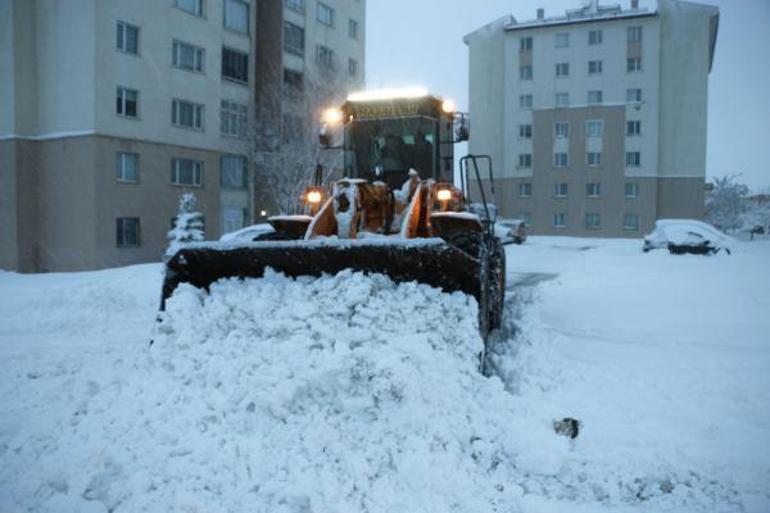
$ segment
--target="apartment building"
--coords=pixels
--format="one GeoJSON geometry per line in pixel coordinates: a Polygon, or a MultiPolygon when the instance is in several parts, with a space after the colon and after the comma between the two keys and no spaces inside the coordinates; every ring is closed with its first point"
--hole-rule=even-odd
{"type": "Polygon", "coordinates": [[[546,17],[544,9],[538,9],[534,20],[521,22],[509,15],[478,29],[464,38],[470,53],[470,113],[472,124],[469,152],[492,155],[496,168],[497,203],[503,216],[523,218],[536,234],[609,237],[640,237],[650,230],[657,218],[702,218],[705,175],[708,77],[712,66],[720,12],[715,7],[677,0],[658,0],[656,10],[642,8],[633,0],[626,6],[601,4],[593,0],[589,4],[556,17],[546,17]]]}
{"type": "Polygon", "coordinates": [[[167,243],[166,235],[182,192],[195,192],[205,219],[207,237],[241,226],[250,217],[248,120],[253,107],[254,32],[253,0],[134,0],[130,2],[115,0],[0,0],[0,268],[30,271],[91,269],[148,261],[158,261],[167,243]]]}
{"type": "Polygon", "coordinates": [[[342,155],[340,151],[321,149],[318,140],[321,114],[326,107],[340,104],[350,92],[363,89],[365,72],[365,0],[260,0],[257,6],[256,102],[257,126],[255,162],[258,187],[257,202],[260,206],[258,215],[263,218],[279,211],[291,211],[317,164],[321,163],[328,174],[341,173],[342,155]]]}

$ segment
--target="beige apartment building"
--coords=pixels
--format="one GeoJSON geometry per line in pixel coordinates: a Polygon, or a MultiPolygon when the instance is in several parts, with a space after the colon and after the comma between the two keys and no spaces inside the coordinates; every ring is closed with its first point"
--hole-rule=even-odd
{"type": "Polygon", "coordinates": [[[534,20],[520,22],[508,15],[465,36],[470,56],[470,113],[472,126],[469,147],[471,153],[491,155],[495,163],[498,206],[503,216],[523,218],[535,234],[609,237],[640,237],[650,230],[657,218],[702,218],[704,206],[708,77],[712,66],[720,12],[715,7],[677,0],[658,0],[656,10],[641,9],[637,0],[631,0],[627,6],[601,5],[595,1],[557,17],[547,17],[543,9],[538,9],[534,20]]]}
{"type": "MultiPolygon", "coordinates": [[[[282,44],[283,23],[263,16],[268,8],[294,13],[303,2],[239,0],[0,0],[0,268],[25,272],[85,270],[160,260],[167,245],[167,236],[182,192],[194,192],[205,219],[206,238],[213,239],[255,221],[264,208],[258,201],[254,141],[265,90],[283,87],[283,74],[271,86],[260,73],[268,49],[282,44]],[[277,41],[264,41],[269,28],[277,41]]],[[[336,55],[347,55],[350,38],[333,37],[328,28],[315,28],[330,17],[335,31],[335,20],[346,23],[355,16],[360,38],[353,44],[363,77],[363,0],[307,0],[306,31],[336,55]]]]}

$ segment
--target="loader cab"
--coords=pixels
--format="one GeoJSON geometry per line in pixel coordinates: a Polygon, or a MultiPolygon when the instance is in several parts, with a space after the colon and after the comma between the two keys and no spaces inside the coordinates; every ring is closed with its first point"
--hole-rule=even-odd
{"type": "Polygon", "coordinates": [[[344,175],[348,177],[384,182],[393,189],[400,188],[408,179],[410,169],[415,169],[423,180],[432,178],[438,181],[452,182],[453,178],[455,132],[454,127],[456,114],[451,103],[419,91],[411,94],[368,92],[351,95],[340,109],[343,127],[344,175]]]}

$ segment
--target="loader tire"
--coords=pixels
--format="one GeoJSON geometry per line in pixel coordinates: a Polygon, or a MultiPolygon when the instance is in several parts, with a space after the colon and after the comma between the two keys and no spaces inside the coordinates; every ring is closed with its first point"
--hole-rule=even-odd
{"type": "Polygon", "coordinates": [[[484,340],[490,330],[490,321],[493,317],[490,313],[493,304],[491,295],[490,258],[489,248],[484,239],[484,235],[479,232],[452,232],[443,237],[448,243],[466,253],[474,258],[478,259],[480,264],[478,277],[480,293],[478,298],[479,320],[479,330],[484,340]]]}

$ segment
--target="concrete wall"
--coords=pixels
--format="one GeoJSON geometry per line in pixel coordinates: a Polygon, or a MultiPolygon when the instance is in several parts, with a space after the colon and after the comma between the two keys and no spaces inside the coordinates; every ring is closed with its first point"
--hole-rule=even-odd
{"type": "Polygon", "coordinates": [[[98,136],[81,137],[39,141],[0,141],[0,164],[5,169],[15,167],[15,173],[2,173],[2,184],[17,187],[9,202],[3,194],[0,211],[9,217],[8,229],[0,230],[0,268],[17,269],[25,272],[86,270],[160,260],[168,243],[167,235],[171,219],[176,215],[179,196],[184,192],[195,192],[199,209],[205,216],[207,237],[214,238],[219,236],[220,197],[219,193],[220,153],[132,140],[98,136]],[[170,184],[171,158],[188,158],[204,161],[203,187],[183,187],[170,184]],[[117,248],[116,221],[117,217],[140,217],[141,243],[139,247],[117,248]],[[115,158],[118,151],[140,154],[138,183],[119,183],[115,177],[115,158]]]}
{"type": "Polygon", "coordinates": [[[677,218],[702,219],[705,213],[704,197],[705,193],[705,177],[682,178],[661,177],[658,181],[657,193],[658,197],[658,208],[656,214],[658,219],[677,218]]]}
{"type": "Polygon", "coordinates": [[[660,86],[661,95],[658,133],[660,144],[660,175],[664,177],[705,177],[706,140],[707,128],[707,90],[711,59],[710,48],[713,27],[712,20],[719,15],[716,7],[672,0],[659,0],[659,7],[661,23],[660,86]]]}
{"type": "Polygon", "coordinates": [[[470,123],[469,153],[491,155],[496,167],[498,176],[509,176],[510,169],[506,169],[505,163],[504,127],[512,122],[511,114],[506,109],[505,99],[507,95],[504,76],[505,46],[503,27],[510,19],[505,16],[483,27],[466,37],[465,41],[469,48],[469,101],[470,123]]]}
{"type": "Polygon", "coordinates": [[[17,142],[13,140],[0,140],[0,269],[17,269],[19,264],[18,215],[16,157],[16,150],[17,142]]]}
{"type": "Polygon", "coordinates": [[[94,226],[94,267],[110,267],[135,263],[159,261],[168,245],[167,233],[171,226],[171,220],[177,213],[179,196],[186,192],[194,193],[198,201],[198,209],[205,217],[206,239],[217,239],[220,235],[220,156],[219,152],[108,137],[98,137],[98,142],[94,147],[94,182],[95,200],[93,206],[93,217],[100,219],[94,226]],[[184,187],[171,184],[171,158],[186,158],[203,161],[203,183],[201,187],[184,187]],[[116,221],[117,217],[139,217],[141,228],[141,246],[134,248],[118,248],[116,244],[116,221]],[[115,161],[117,152],[130,152],[139,154],[139,180],[137,184],[120,182],[115,179],[115,161]]]}
{"type": "MultiPolygon", "coordinates": [[[[31,61],[36,63],[36,73],[32,80],[38,90],[26,90],[17,94],[17,98],[28,95],[37,99],[37,124],[33,133],[23,135],[42,135],[78,131],[93,131],[95,119],[94,107],[97,72],[95,57],[96,41],[94,32],[95,20],[95,0],[75,0],[64,2],[53,0],[35,0],[35,28],[26,35],[35,40],[35,53],[31,61]]],[[[31,113],[26,113],[19,118],[30,120],[36,119],[31,113]]],[[[26,52],[16,56],[25,60],[30,57],[26,52]]],[[[114,48],[115,36],[109,40],[114,48]]],[[[15,5],[23,3],[16,0],[15,5]]]]}

